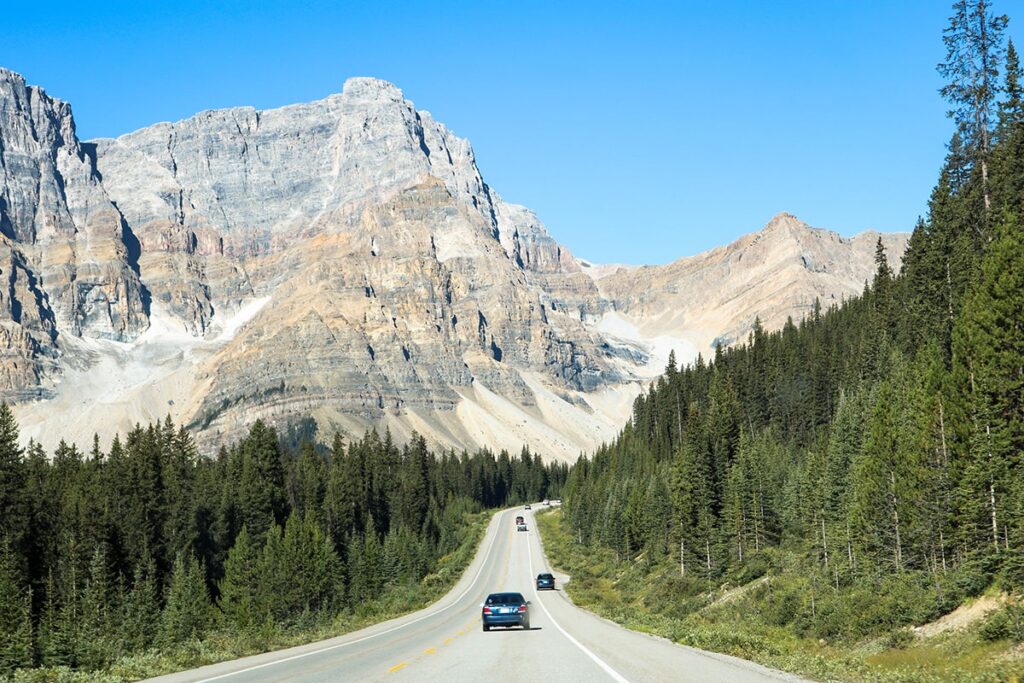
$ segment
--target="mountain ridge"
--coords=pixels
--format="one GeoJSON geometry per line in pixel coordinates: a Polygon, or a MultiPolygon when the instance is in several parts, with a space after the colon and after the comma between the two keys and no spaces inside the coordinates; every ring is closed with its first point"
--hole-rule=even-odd
{"type": "MultiPolygon", "coordinates": [[[[114,264],[90,270],[117,274],[122,266],[137,278],[100,280],[103,304],[137,312],[128,331],[115,336],[96,314],[75,328],[61,312],[49,347],[6,354],[4,394],[16,400],[24,436],[46,441],[59,415],[79,442],[166,415],[191,426],[204,450],[239,435],[258,417],[282,426],[312,415],[324,433],[388,427],[401,439],[418,430],[437,446],[515,448],[528,443],[550,458],[571,459],[614,435],[637,393],[662,362],[662,346],[679,342],[683,359],[707,345],[705,330],[692,334],[692,320],[652,322],[658,306],[676,305],[669,289],[699,300],[709,298],[666,265],[642,270],[649,282],[614,273],[598,278],[553,237],[533,211],[504,201],[482,178],[471,145],[405,99],[398,87],[377,79],[357,78],[324,99],[268,110],[240,107],[207,111],[119,136],[66,144],[76,172],[108,202],[122,234],[103,254],[114,264]],[[27,359],[46,369],[33,375],[12,375],[27,359]],[[633,325],[637,333],[623,334],[622,324],[633,325]]],[[[847,293],[849,277],[833,283],[822,273],[816,290],[789,273],[773,285],[784,294],[774,307],[794,312],[792,292],[847,293]]],[[[26,232],[14,250],[39,252],[28,271],[61,261],[66,253],[26,232]]],[[[855,245],[838,241],[819,257],[831,269],[851,260],[855,245]]],[[[72,243],[89,245],[90,223],[74,216],[67,229],[72,243]]],[[[32,328],[9,314],[0,329],[32,337],[32,328]]],[[[62,207],[48,196],[22,202],[43,210],[62,207]]],[[[13,120],[11,98],[0,97],[0,122],[13,120]]],[[[722,319],[716,337],[746,323],[722,319]]],[[[2,191],[18,185],[7,172],[2,191]]],[[[859,255],[854,271],[868,277],[859,255]]],[[[49,289],[36,298],[44,312],[49,289]]],[[[68,106],[64,128],[74,133],[68,106]]],[[[13,222],[4,203],[0,217],[13,222]]]]}

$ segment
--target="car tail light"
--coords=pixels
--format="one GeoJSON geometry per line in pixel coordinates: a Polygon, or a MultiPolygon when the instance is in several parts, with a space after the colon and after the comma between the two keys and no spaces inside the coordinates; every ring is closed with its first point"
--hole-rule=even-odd
{"type": "Polygon", "coordinates": [[[483,614],[487,615],[491,614],[491,610],[490,607],[486,606],[484,606],[483,609],[483,614]]]}
{"type": "Polygon", "coordinates": [[[527,611],[527,607],[524,603],[523,605],[520,605],[518,611],[521,613],[523,613],[527,611]]]}

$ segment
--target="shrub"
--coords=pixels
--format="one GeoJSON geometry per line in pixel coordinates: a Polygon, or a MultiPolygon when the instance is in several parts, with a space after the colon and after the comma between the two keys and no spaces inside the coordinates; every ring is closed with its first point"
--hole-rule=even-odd
{"type": "Polygon", "coordinates": [[[904,649],[914,643],[916,639],[914,632],[910,629],[904,627],[895,629],[891,631],[886,638],[885,643],[886,647],[893,649],[904,649]]]}
{"type": "Polygon", "coordinates": [[[1003,608],[995,611],[986,618],[980,630],[980,634],[983,640],[992,641],[1011,639],[1019,642],[1024,641],[1024,605],[1010,604],[1003,608]]]}

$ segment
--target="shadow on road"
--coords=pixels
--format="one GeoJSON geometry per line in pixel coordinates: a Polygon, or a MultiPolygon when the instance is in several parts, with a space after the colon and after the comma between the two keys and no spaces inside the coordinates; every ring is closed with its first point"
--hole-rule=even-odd
{"type": "Polygon", "coordinates": [[[541,627],[533,627],[526,629],[521,628],[517,627],[506,628],[498,627],[491,627],[491,632],[499,631],[512,632],[537,631],[544,629],[541,627]]]}

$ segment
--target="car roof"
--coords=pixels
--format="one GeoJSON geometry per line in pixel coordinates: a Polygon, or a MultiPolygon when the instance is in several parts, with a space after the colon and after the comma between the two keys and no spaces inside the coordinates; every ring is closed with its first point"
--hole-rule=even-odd
{"type": "Polygon", "coordinates": [[[550,577],[554,576],[550,573],[541,573],[537,575],[540,577],[550,577]]]}
{"type": "Polygon", "coordinates": [[[526,601],[521,593],[513,592],[503,592],[501,593],[493,593],[488,596],[486,602],[489,603],[498,603],[515,602],[520,603],[526,601]]]}

